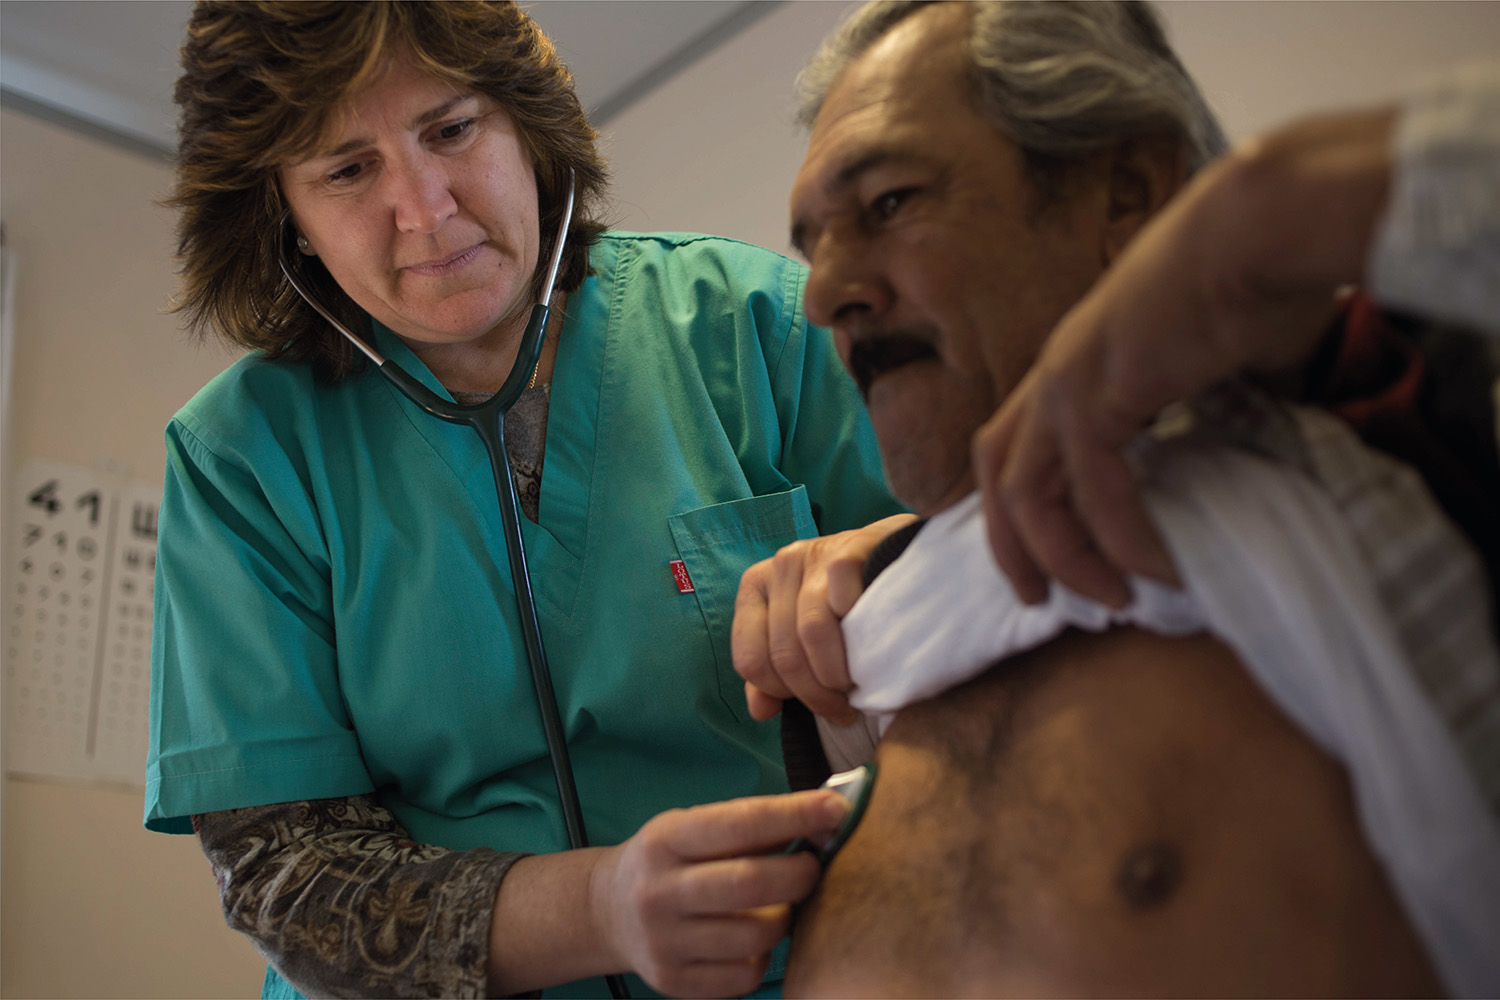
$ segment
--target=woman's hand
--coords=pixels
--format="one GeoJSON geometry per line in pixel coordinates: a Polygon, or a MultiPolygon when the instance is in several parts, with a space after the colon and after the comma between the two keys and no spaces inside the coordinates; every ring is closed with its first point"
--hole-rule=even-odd
{"type": "Polygon", "coordinates": [[[772,949],[788,930],[792,905],[810,895],[820,876],[820,866],[811,854],[781,855],[776,852],[798,837],[822,838],[832,834],[847,813],[847,803],[836,793],[820,790],[741,799],[666,812],[650,820],[632,838],[614,847],[571,850],[522,858],[513,865],[500,887],[491,919],[488,984],[491,996],[505,996],[610,973],[634,971],[663,994],[688,996],[733,996],[753,991],[763,977],[772,949]]]}
{"type": "Polygon", "coordinates": [[[816,790],[786,795],[742,799],[665,813],[649,821],[633,838],[601,855],[590,882],[590,894],[604,939],[625,968],[632,969],[658,991],[675,996],[737,996],[755,990],[766,970],[771,950],[788,932],[793,904],[811,894],[821,870],[813,855],[772,853],[799,836],[830,835],[842,820],[848,807],[838,794],[816,790]]]}
{"type": "Polygon", "coordinates": [[[791,543],[771,558],[752,565],[741,578],[731,636],[734,668],[746,680],[746,695],[752,718],[767,720],[779,712],[781,702],[795,696],[813,712],[847,724],[858,717],[847,701],[850,682],[840,623],[863,590],[862,576],[868,556],[879,542],[915,519],[911,514],[888,517],[859,529],[791,543]]]}

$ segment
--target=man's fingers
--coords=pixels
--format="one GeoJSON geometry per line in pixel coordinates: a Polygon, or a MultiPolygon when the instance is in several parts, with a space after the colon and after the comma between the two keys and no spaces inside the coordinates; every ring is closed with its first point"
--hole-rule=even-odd
{"type": "Polygon", "coordinates": [[[1019,388],[1009,402],[977,431],[972,442],[972,458],[981,494],[981,504],[991,551],[998,566],[1008,579],[1020,600],[1027,604],[1040,604],[1048,598],[1048,581],[1031,556],[1012,518],[1011,497],[1002,487],[1002,478],[1016,474],[1011,468],[1013,441],[1021,417],[1017,407],[1023,397],[1019,388]]]}
{"type": "Polygon", "coordinates": [[[871,545],[860,547],[857,551],[849,550],[828,562],[824,569],[824,582],[823,589],[827,607],[836,622],[848,614],[864,589],[863,575],[869,552],[875,546],[871,545]]]}
{"type": "MultiPolygon", "coordinates": [[[[769,616],[769,589],[770,561],[752,565],[742,577],[736,599],[734,616],[731,627],[731,655],[734,669],[751,686],[771,699],[784,700],[792,696],[791,691],[781,682],[772,665],[769,644],[770,633],[769,616]]],[[[765,718],[776,713],[772,711],[765,718]]]]}
{"type": "Polygon", "coordinates": [[[1122,571],[1153,579],[1172,586],[1181,586],[1175,567],[1142,503],[1139,486],[1127,463],[1116,450],[1108,447],[1091,447],[1081,442],[1068,455],[1073,503],[1089,537],[1108,563],[1122,571]]]}
{"type": "Polygon", "coordinates": [[[811,679],[820,687],[830,692],[844,692],[851,686],[847,668],[846,653],[839,621],[834,615],[829,603],[826,574],[816,572],[811,579],[806,579],[797,596],[797,633],[811,671],[811,679]]]}
{"type": "Polygon", "coordinates": [[[824,671],[835,672],[843,669],[843,644],[839,624],[813,603],[823,601],[825,592],[806,576],[808,559],[812,543],[804,541],[783,548],[771,559],[773,582],[770,592],[767,627],[770,662],[779,684],[804,703],[815,714],[833,717],[847,717],[851,711],[844,690],[828,687],[817,674],[812,657],[816,655],[825,661],[824,671]],[[837,668],[829,668],[825,662],[835,657],[840,661],[837,668]]]}
{"type": "Polygon", "coordinates": [[[734,668],[747,683],[747,700],[753,718],[767,719],[780,710],[777,702],[796,696],[812,713],[846,723],[857,718],[847,699],[852,686],[840,622],[863,590],[862,574],[869,554],[881,540],[913,519],[910,515],[897,515],[861,528],[825,537],[794,542],[746,571],[741,581],[731,633],[734,668]]]}
{"type": "Polygon", "coordinates": [[[811,670],[803,651],[797,627],[797,597],[802,585],[802,561],[799,543],[781,549],[769,561],[771,567],[766,624],[768,656],[772,668],[781,686],[799,698],[810,685],[811,670]]]}
{"type": "Polygon", "coordinates": [[[1057,416],[1036,406],[1027,410],[1014,436],[1007,466],[1001,474],[1000,494],[1023,546],[1042,574],[1050,576],[1075,591],[1114,608],[1126,606],[1131,596],[1126,578],[1105,560],[1093,543],[1087,527],[1072,504],[1072,484],[1059,443],[1059,436],[1066,438],[1068,429],[1059,425],[1057,416]]]}
{"type": "Polygon", "coordinates": [[[759,721],[766,721],[779,714],[784,699],[773,696],[763,691],[750,682],[746,680],[745,687],[747,706],[752,719],[759,721]]]}
{"type": "Polygon", "coordinates": [[[847,532],[842,535],[835,555],[827,560],[824,566],[826,581],[827,605],[837,620],[842,620],[851,610],[864,589],[864,574],[871,555],[882,541],[919,519],[914,514],[904,513],[884,518],[855,531],[847,532]]]}
{"type": "Polygon", "coordinates": [[[1046,602],[1049,594],[1049,582],[1026,551],[1000,501],[996,498],[983,503],[990,548],[997,565],[1010,582],[1018,598],[1025,604],[1036,605],[1046,602]]]}
{"type": "Polygon", "coordinates": [[[1068,588],[1112,608],[1122,608],[1130,602],[1131,592],[1125,577],[1109,563],[1093,545],[1085,527],[1065,499],[1050,498],[1016,503],[1015,519],[1042,569],[1068,588]]]}

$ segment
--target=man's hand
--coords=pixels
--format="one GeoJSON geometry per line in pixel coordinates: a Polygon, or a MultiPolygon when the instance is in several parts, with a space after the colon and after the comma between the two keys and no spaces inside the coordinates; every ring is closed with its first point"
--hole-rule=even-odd
{"type": "MultiPolygon", "coordinates": [[[[1123,607],[1130,599],[1127,571],[1176,584],[1175,570],[1145,510],[1123,451],[1173,394],[1165,385],[1148,392],[1138,377],[1151,369],[1143,360],[1155,354],[1155,343],[1130,343],[1110,321],[1121,307],[1113,301],[1123,294],[1109,282],[1111,275],[1064,318],[1033,367],[995,415],[974,434],[973,459],[993,555],[1023,601],[1033,605],[1047,600],[1049,577],[1113,608],[1123,607]]],[[[1218,373],[1197,375],[1198,363],[1183,381],[1216,378],[1218,373]]],[[[1139,290],[1125,286],[1127,297],[1139,290]]]]}
{"type": "Polygon", "coordinates": [[[821,873],[813,855],[770,853],[800,836],[829,836],[847,812],[847,803],[834,792],[815,790],[793,794],[742,799],[668,812],[654,818],[625,843],[601,853],[590,880],[590,899],[603,938],[623,966],[633,970],[655,989],[668,995],[705,997],[740,996],[755,989],[765,973],[772,948],[788,932],[793,904],[810,895],[821,873]]]}
{"type": "Polygon", "coordinates": [[[814,713],[847,723],[858,717],[847,701],[850,682],[840,623],[862,591],[862,574],[870,552],[886,537],[915,519],[903,513],[858,529],[792,543],[773,556],[750,567],[741,578],[731,635],[734,668],[745,680],[747,700],[752,717],[763,721],[776,715],[783,700],[796,696],[814,713]]]}
{"type": "Polygon", "coordinates": [[[1205,170],[1143,229],[1092,289],[1058,324],[1031,371],[973,440],[973,459],[994,556],[1024,602],[1044,601],[1049,578],[1116,608],[1129,601],[1127,572],[1176,584],[1175,570],[1147,514],[1123,454],[1127,446],[1168,404],[1188,399],[1226,377],[1244,373],[1281,375],[1299,371],[1327,327],[1337,287],[1359,279],[1388,184],[1391,110],[1376,110],[1309,120],[1270,134],[1205,170]]]}

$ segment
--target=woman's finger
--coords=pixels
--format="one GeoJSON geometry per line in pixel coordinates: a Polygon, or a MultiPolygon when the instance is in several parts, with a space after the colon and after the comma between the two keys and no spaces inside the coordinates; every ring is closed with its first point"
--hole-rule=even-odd
{"type": "Polygon", "coordinates": [[[711,998],[744,996],[756,990],[763,979],[771,956],[767,953],[743,961],[695,962],[666,969],[656,976],[641,973],[652,987],[666,996],[711,998]]]}
{"type": "Polygon", "coordinates": [[[702,917],[736,913],[798,902],[813,891],[822,872],[815,858],[806,851],[788,854],[773,853],[707,861],[693,864],[679,872],[676,901],[682,914],[702,917]]]}
{"type": "Polygon", "coordinates": [[[742,962],[751,960],[770,952],[790,927],[791,905],[778,904],[735,913],[698,917],[684,921],[670,942],[664,942],[664,948],[670,949],[668,959],[683,964],[707,962],[742,962]]]}
{"type": "Polygon", "coordinates": [[[654,848],[682,862],[698,862],[761,854],[779,848],[800,837],[810,837],[834,831],[849,809],[841,795],[817,788],[804,792],[737,799],[664,813],[650,821],[636,836],[649,838],[654,848]]]}

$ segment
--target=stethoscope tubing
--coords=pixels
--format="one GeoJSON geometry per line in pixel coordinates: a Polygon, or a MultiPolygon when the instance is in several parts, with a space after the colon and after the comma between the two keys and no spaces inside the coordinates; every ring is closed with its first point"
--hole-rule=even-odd
{"type": "Polygon", "coordinates": [[[348,329],[312,296],[285,262],[285,223],[278,234],[278,262],[285,277],[301,298],[374,363],[379,373],[420,409],[447,422],[470,426],[479,435],[492,467],[522,633],[569,846],[576,849],[588,846],[588,839],[550,669],[541,634],[520,525],[519,505],[505,445],[505,418],[519,398],[538,363],[550,314],[550,302],[574,206],[574,184],[570,179],[565,205],[539,301],[533,306],[511,370],[499,391],[489,399],[476,404],[462,404],[442,398],[348,329]]]}
{"type": "MultiPolygon", "coordinates": [[[[511,370],[499,391],[489,399],[476,404],[461,404],[440,397],[390,359],[386,359],[326,310],[303,286],[286,263],[284,241],[287,226],[283,221],[277,239],[278,264],[287,280],[302,299],[373,362],[380,374],[420,409],[447,422],[468,425],[479,435],[491,464],[523,638],[569,846],[574,849],[586,848],[589,843],[550,669],[545,652],[526,557],[516,489],[505,445],[505,418],[520,397],[539,361],[550,313],[550,303],[574,207],[574,183],[571,175],[565,205],[539,301],[533,306],[511,370]]],[[[605,977],[613,998],[628,998],[630,994],[622,976],[614,974],[605,977]]]]}
{"type": "Polygon", "coordinates": [[[514,368],[502,389],[484,403],[465,405],[442,399],[390,360],[378,366],[380,373],[422,410],[447,422],[468,425],[479,435],[491,463],[523,638],[548,752],[552,765],[569,846],[576,849],[589,846],[563,725],[541,634],[521,530],[518,500],[505,443],[505,418],[523,390],[540,352],[542,337],[550,315],[550,307],[544,302],[534,305],[514,368]]]}

